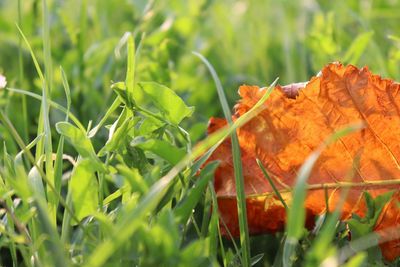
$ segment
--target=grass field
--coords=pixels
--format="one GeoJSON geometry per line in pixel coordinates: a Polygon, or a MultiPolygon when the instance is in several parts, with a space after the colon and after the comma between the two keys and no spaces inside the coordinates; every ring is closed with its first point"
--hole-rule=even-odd
{"type": "MultiPolygon", "coordinates": [[[[302,266],[336,266],[334,262],[325,260],[341,249],[343,224],[333,224],[322,241],[314,242],[313,233],[305,232],[302,241],[293,248],[295,254],[283,254],[286,233],[248,237],[242,228],[242,240],[231,240],[221,237],[212,181],[216,163],[212,163],[201,169],[210,149],[237,127],[236,123],[218,136],[206,137],[208,117],[225,115],[238,99],[237,90],[240,85],[249,84],[268,87],[279,76],[278,84],[306,81],[328,63],[335,61],[369,67],[375,73],[400,81],[400,2],[391,0],[303,1],[265,1],[201,0],[195,1],[115,0],[111,1],[79,0],[0,0],[0,73],[7,78],[7,87],[0,90],[0,207],[0,266],[168,266],[302,266]],[[217,83],[210,73],[207,61],[216,70],[217,83]],[[226,96],[218,97],[218,79],[226,96]],[[316,246],[326,247],[326,251],[317,250],[316,246]]],[[[371,247],[368,254],[359,252],[347,262],[347,266],[383,265],[378,247],[371,247]]]]}

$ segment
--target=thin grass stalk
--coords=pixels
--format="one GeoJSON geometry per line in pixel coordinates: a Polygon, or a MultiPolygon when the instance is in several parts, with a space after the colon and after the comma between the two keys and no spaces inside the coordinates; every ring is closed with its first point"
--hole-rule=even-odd
{"type": "MultiPolygon", "coordinates": [[[[81,130],[85,132],[86,130],[85,128],[79,120],[74,114],[69,112],[69,110],[57,103],[50,100],[48,102],[50,106],[62,112],[66,115],[68,114],[69,119],[81,130]]],[[[11,88],[7,88],[8,91],[29,96],[40,101],[42,101],[43,97],[37,94],[20,89],[11,88]]]]}
{"type": "MultiPolygon", "coordinates": [[[[52,71],[51,49],[49,17],[49,13],[47,5],[47,0],[42,0],[43,16],[43,44],[44,60],[45,72],[43,88],[42,93],[43,97],[42,102],[42,110],[44,125],[44,130],[45,136],[44,140],[45,144],[44,145],[46,162],[45,163],[46,174],[52,186],[55,186],[54,175],[53,159],[52,138],[51,129],[49,115],[50,108],[48,102],[53,84],[52,71]]],[[[52,191],[49,186],[47,186],[48,206],[49,215],[50,221],[54,227],[56,226],[56,222],[57,202],[56,197],[52,191]]]]}
{"type": "MultiPolygon", "coordinates": [[[[251,265],[250,254],[250,243],[248,226],[247,219],[246,202],[246,198],[244,186],[244,182],[241,158],[241,155],[239,143],[236,131],[231,134],[232,147],[234,170],[235,181],[237,197],[237,205],[239,222],[242,263],[243,267],[248,267],[251,265]]],[[[197,56],[202,60],[209,70],[214,80],[217,90],[219,98],[223,111],[225,117],[229,124],[229,125],[233,125],[232,116],[228,103],[221,83],[216,72],[208,60],[198,53],[193,53],[197,56]]]]}
{"type": "MultiPolygon", "coordinates": [[[[26,97],[27,96],[23,95],[21,96],[22,106],[23,128],[23,138],[24,142],[28,142],[29,138],[29,128],[28,121],[27,108],[26,97]]],[[[18,48],[19,76],[19,84],[22,88],[23,85],[24,77],[24,65],[23,58],[22,41],[23,41],[20,35],[19,34],[18,44],[19,50],[18,48]]],[[[18,0],[18,24],[22,26],[22,11],[21,0],[18,0]]]]}
{"type": "Polygon", "coordinates": [[[286,211],[288,211],[288,207],[282,196],[279,191],[275,185],[275,184],[272,179],[267,172],[261,161],[257,158],[256,161],[259,166],[261,169],[263,173],[265,178],[267,179],[273,190],[276,196],[278,197],[282,204],[285,208],[286,211]]]}

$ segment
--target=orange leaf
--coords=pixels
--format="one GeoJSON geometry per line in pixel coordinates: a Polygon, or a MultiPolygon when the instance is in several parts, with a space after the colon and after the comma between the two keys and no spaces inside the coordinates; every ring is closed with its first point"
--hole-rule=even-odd
{"type": "MultiPolygon", "coordinates": [[[[359,69],[352,65],[330,64],[323,68],[320,76],[314,77],[307,83],[294,84],[282,87],[277,86],[265,103],[265,109],[238,131],[243,163],[249,230],[251,234],[281,231],[284,227],[286,216],[284,207],[275,195],[256,162],[256,158],[260,159],[285,200],[290,206],[291,196],[290,188],[294,185],[297,172],[308,156],[322,144],[326,138],[339,129],[353,123],[362,122],[367,126],[362,130],[344,137],[324,150],[313,169],[308,181],[311,188],[308,192],[305,204],[307,212],[307,226],[312,227],[315,216],[326,211],[324,184],[328,186],[328,198],[329,209],[333,210],[340,197],[342,185],[352,168],[354,158],[359,156],[359,163],[355,170],[355,174],[351,182],[354,186],[350,189],[342,211],[342,220],[348,219],[354,213],[363,216],[366,211],[366,204],[362,194],[366,189],[373,197],[392,190],[397,191],[384,209],[375,227],[376,232],[392,226],[400,226],[400,215],[397,203],[400,197],[398,192],[400,181],[400,84],[373,74],[366,68],[359,69]]],[[[233,236],[239,236],[239,231],[236,207],[236,196],[230,141],[226,139],[213,154],[209,160],[219,159],[221,163],[215,174],[215,186],[221,216],[233,236]]],[[[241,99],[235,107],[234,119],[243,115],[262,97],[264,90],[254,86],[241,86],[239,92],[241,99]]],[[[391,260],[400,255],[400,243],[398,239],[381,244],[385,258],[391,260]]],[[[213,132],[225,125],[225,119],[210,118],[209,133],[213,132]]],[[[382,235],[382,240],[387,238],[382,235]]]]}

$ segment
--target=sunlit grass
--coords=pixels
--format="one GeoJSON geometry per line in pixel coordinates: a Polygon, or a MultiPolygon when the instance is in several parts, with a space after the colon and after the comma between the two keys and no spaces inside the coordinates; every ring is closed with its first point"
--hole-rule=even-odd
{"type": "MultiPolygon", "coordinates": [[[[339,210],[322,221],[318,239],[304,229],[305,212],[303,206],[307,177],[321,150],[314,152],[299,171],[298,183],[293,190],[294,203],[287,203],[279,197],[288,212],[287,230],[280,234],[251,237],[248,232],[242,163],[236,130],[258,114],[278,81],[283,84],[308,80],[325,64],[334,61],[361,65],[366,64],[376,73],[400,80],[400,66],[398,15],[400,4],[393,1],[376,1],[366,4],[361,1],[219,1],[142,1],[46,0],[24,1],[3,0],[0,4],[0,73],[8,79],[7,89],[0,89],[0,207],[0,265],[25,266],[246,266],[297,265],[326,260],[320,248],[333,249],[331,243],[339,229],[339,210]],[[218,203],[213,184],[213,174],[219,162],[205,163],[217,146],[226,138],[231,138],[235,173],[240,231],[240,241],[221,236],[218,203]],[[233,121],[231,111],[237,96],[237,87],[244,83],[268,87],[263,97],[248,113],[233,121]],[[207,121],[210,116],[225,116],[230,125],[208,136],[205,136],[207,121]]],[[[367,260],[366,254],[342,255],[357,267],[367,260]]],[[[258,163],[278,197],[280,193],[268,177],[268,171],[258,163]]],[[[339,139],[345,132],[332,136],[339,139]]],[[[359,250],[370,248],[358,245],[359,250]]]]}

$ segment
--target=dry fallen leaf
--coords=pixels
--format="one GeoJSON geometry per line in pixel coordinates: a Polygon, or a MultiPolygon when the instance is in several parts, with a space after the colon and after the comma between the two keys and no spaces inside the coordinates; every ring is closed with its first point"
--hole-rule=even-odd
{"type": "MultiPolygon", "coordinates": [[[[248,123],[238,130],[244,173],[249,230],[251,234],[256,234],[283,230],[286,218],[285,209],[274,193],[254,159],[260,159],[286,202],[290,207],[291,197],[290,189],[294,184],[297,172],[308,156],[324,142],[334,131],[353,123],[364,122],[366,127],[360,131],[346,136],[326,148],[317,162],[307,182],[312,188],[308,192],[305,204],[307,211],[307,226],[312,227],[315,216],[326,211],[324,185],[329,186],[328,195],[329,210],[333,210],[340,196],[347,175],[352,168],[354,158],[358,156],[359,162],[351,182],[354,186],[350,189],[342,211],[342,219],[346,220],[354,213],[362,217],[366,211],[366,204],[362,193],[367,190],[373,197],[395,189],[393,197],[385,207],[374,229],[380,231],[386,228],[400,225],[399,201],[400,163],[400,84],[373,74],[366,68],[359,69],[353,65],[330,64],[323,68],[320,76],[314,77],[307,83],[301,83],[283,87],[277,86],[265,103],[265,109],[248,123]]],[[[209,159],[222,161],[215,175],[215,186],[221,216],[230,232],[235,236],[239,235],[234,179],[230,140],[225,140],[209,159]]],[[[264,90],[254,86],[241,86],[239,92],[241,99],[235,107],[234,120],[247,112],[263,96],[264,90]]],[[[393,240],[380,245],[385,259],[392,260],[400,255],[400,240],[393,240]]],[[[225,125],[226,121],[222,119],[211,118],[208,131],[213,132],[225,125]]],[[[222,227],[222,231],[226,234],[226,229],[222,227]]]]}

